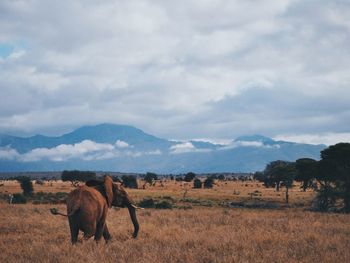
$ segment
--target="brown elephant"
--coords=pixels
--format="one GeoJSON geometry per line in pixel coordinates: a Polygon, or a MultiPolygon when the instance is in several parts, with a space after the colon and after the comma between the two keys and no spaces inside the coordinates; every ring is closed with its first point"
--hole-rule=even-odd
{"type": "Polygon", "coordinates": [[[139,226],[136,214],[137,207],[134,205],[132,200],[124,189],[120,186],[114,183],[110,176],[105,176],[104,181],[94,180],[87,181],[85,186],[80,186],[69,194],[67,201],[67,215],[61,214],[55,209],[51,209],[51,212],[56,215],[58,214],[68,216],[71,235],[71,241],[74,245],[77,241],[79,232],[80,229],[84,234],[84,239],[87,239],[93,236],[95,241],[99,241],[103,235],[106,242],[111,238],[106,222],[106,218],[108,210],[111,206],[122,207],[127,207],[134,227],[133,237],[136,238],[139,230],[139,226]]]}

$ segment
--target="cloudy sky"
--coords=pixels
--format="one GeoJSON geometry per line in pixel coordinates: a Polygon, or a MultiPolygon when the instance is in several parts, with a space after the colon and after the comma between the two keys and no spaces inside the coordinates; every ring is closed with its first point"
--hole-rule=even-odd
{"type": "Polygon", "coordinates": [[[231,0],[171,1],[161,0],[67,1],[1,0],[0,8],[0,133],[27,135],[39,133],[51,135],[64,133],[80,126],[107,122],[132,125],[160,137],[175,139],[231,139],[243,134],[261,134],[279,139],[330,144],[339,141],[350,141],[350,1],[235,1],[231,0]]]}

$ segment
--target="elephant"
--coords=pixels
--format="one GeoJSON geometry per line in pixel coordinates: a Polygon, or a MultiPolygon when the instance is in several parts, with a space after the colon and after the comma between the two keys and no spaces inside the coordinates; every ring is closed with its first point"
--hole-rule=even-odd
{"type": "Polygon", "coordinates": [[[69,194],[66,202],[67,204],[67,215],[60,213],[55,209],[51,209],[51,214],[67,216],[69,222],[72,244],[76,243],[78,239],[79,229],[84,233],[84,239],[87,239],[93,236],[95,241],[99,241],[103,235],[106,242],[111,238],[106,222],[107,213],[109,208],[113,206],[118,207],[127,207],[129,211],[130,217],[134,227],[133,238],[137,237],[139,229],[139,224],[136,215],[137,206],[133,204],[133,202],[131,198],[122,186],[115,184],[110,176],[105,176],[104,180],[90,180],[86,182],[84,186],[80,186],[69,194]]]}

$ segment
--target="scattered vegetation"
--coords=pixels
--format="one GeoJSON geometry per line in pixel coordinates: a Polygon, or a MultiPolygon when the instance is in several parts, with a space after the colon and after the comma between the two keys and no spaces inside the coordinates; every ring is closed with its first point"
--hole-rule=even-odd
{"type": "Polygon", "coordinates": [[[138,188],[138,184],[136,176],[130,175],[123,175],[122,178],[123,186],[127,188],[132,188],[136,189],[138,188]]]}
{"type": "Polygon", "coordinates": [[[62,172],[61,177],[62,181],[70,181],[73,186],[75,186],[79,183],[77,182],[85,182],[89,180],[96,179],[96,174],[95,172],[87,171],[72,170],[70,171],[66,170],[62,172]]]}
{"type": "Polygon", "coordinates": [[[194,180],[193,188],[199,189],[202,188],[203,183],[202,182],[200,179],[196,178],[194,180]]]}
{"type": "Polygon", "coordinates": [[[20,185],[23,191],[23,194],[24,196],[28,196],[32,195],[33,191],[34,191],[33,184],[30,177],[26,176],[21,176],[16,178],[20,183],[20,185]]]}

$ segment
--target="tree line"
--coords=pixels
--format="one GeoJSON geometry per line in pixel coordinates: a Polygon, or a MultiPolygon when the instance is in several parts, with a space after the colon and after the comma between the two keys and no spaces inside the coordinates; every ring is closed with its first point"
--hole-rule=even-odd
{"type": "Polygon", "coordinates": [[[338,200],[342,201],[344,212],[350,212],[350,143],[338,143],[327,148],[321,151],[321,158],[319,161],[308,158],[303,158],[299,159],[294,162],[290,162],[279,160],[270,162],[262,172],[255,172],[254,179],[264,182],[266,187],[275,187],[278,192],[281,185],[286,187],[286,202],[288,202],[288,189],[293,186],[293,181],[301,182],[301,187],[305,192],[309,187],[318,192],[316,199],[317,205],[320,210],[327,210],[335,205],[338,200]]]}

